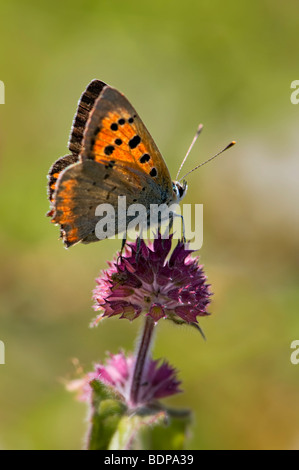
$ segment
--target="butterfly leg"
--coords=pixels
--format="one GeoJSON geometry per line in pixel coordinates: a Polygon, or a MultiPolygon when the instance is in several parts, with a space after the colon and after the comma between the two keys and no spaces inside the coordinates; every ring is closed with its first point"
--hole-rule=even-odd
{"type": "Polygon", "coordinates": [[[127,238],[127,233],[125,233],[122,239],[121,249],[120,251],[121,257],[123,252],[123,251],[126,244],[127,238]]]}
{"type": "Polygon", "coordinates": [[[157,234],[158,235],[162,235],[162,239],[167,239],[170,237],[170,233],[173,227],[173,213],[171,212],[168,213],[168,219],[166,223],[166,218],[163,218],[161,213],[158,214],[157,234]],[[164,222],[165,230],[163,234],[162,234],[162,222],[164,222]]]}
{"type": "Polygon", "coordinates": [[[125,247],[127,240],[127,232],[125,232],[124,237],[123,235],[122,242],[120,252],[120,253],[117,259],[117,265],[119,261],[119,260],[123,259],[122,258],[123,251],[125,247]]]}
{"type": "Polygon", "coordinates": [[[140,250],[141,242],[141,238],[139,235],[137,239],[136,242],[137,240],[136,249],[136,254],[135,258],[136,262],[138,262],[140,250]]]}
{"type": "MultiPolygon", "coordinates": [[[[172,230],[173,226],[173,221],[174,217],[172,211],[169,215],[168,226],[166,229],[162,238],[169,238],[171,230],[172,230]]],[[[159,224],[158,231],[159,230],[160,233],[161,224],[159,224]]]]}
{"type": "MultiPolygon", "coordinates": [[[[182,233],[183,231],[182,240],[185,244],[186,243],[185,230],[185,226],[184,219],[183,215],[179,214],[173,213],[173,216],[180,217],[182,222],[182,233]]],[[[173,223],[173,217],[172,219],[172,225],[173,223]]]]}
{"type": "MultiPolygon", "coordinates": [[[[182,232],[183,230],[182,240],[185,244],[186,240],[185,233],[185,225],[183,215],[179,214],[174,213],[176,212],[171,212],[170,214],[168,226],[165,232],[164,236],[166,239],[166,235],[170,236],[169,235],[172,229],[173,229],[174,217],[180,217],[182,221],[182,232]]],[[[159,228],[160,230],[160,225],[159,228]]]]}
{"type": "Polygon", "coordinates": [[[185,230],[185,224],[183,215],[180,215],[182,222],[182,226],[183,234],[182,239],[184,243],[186,243],[185,230]]]}

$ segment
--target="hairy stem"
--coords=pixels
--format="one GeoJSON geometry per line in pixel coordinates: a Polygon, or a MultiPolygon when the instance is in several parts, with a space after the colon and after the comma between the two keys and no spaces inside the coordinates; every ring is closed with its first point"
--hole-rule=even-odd
{"type": "Polygon", "coordinates": [[[144,326],[140,342],[138,348],[134,372],[133,375],[130,394],[130,400],[133,405],[137,405],[138,401],[140,388],[142,385],[142,380],[147,360],[149,354],[152,341],[155,324],[154,320],[148,315],[145,320],[144,326]]]}

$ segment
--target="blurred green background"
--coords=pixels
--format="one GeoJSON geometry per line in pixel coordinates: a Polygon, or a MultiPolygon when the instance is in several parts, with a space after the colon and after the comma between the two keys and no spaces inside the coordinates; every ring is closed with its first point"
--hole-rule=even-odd
{"type": "Polygon", "coordinates": [[[299,105],[290,104],[291,82],[299,79],[298,56],[298,1],[291,0],[286,4],[277,0],[227,1],[130,0],[126,1],[75,0],[49,3],[34,1],[1,1],[0,38],[0,79],[5,83],[6,103],[0,106],[1,207],[1,299],[0,338],[6,345],[6,365],[0,365],[0,447],[4,449],[81,449],[86,426],[84,406],[65,391],[63,382],[74,375],[73,358],[77,358],[86,370],[105,356],[105,351],[132,350],[140,323],[109,319],[92,331],[88,326],[93,316],[91,293],[97,276],[119,247],[119,242],[111,240],[65,250],[58,238],[58,229],[47,220],[46,174],[53,161],[67,153],[67,142],[78,99],[91,79],[98,78],[121,90],[137,109],[155,139],[174,177],[200,121],[206,127],[185,167],[186,171],[210,156],[235,138],[238,145],[216,161],[189,176],[189,191],[184,203],[204,203],[204,245],[200,252],[214,294],[210,317],[200,322],[208,338],[206,344],[193,329],[176,327],[161,320],[153,357],[165,357],[179,369],[185,393],[167,400],[169,405],[194,409],[194,423],[187,449],[294,449],[299,447],[299,367],[290,363],[290,342],[299,338],[298,239],[299,105]]]}

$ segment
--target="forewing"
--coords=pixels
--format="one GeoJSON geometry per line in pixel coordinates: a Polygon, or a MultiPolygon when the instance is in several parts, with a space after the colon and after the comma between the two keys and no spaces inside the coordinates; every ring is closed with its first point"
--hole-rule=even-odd
{"type": "MultiPolygon", "coordinates": [[[[107,164],[111,162],[114,166],[114,171],[125,172],[129,169],[137,175],[142,174],[146,183],[146,188],[155,188],[156,196],[152,203],[168,202],[172,196],[172,183],[168,169],[155,143],[136,111],[122,94],[107,85],[96,101],[90,115],[84,136],[81,156],[83,160],[93,160],[97,162],[107,164]]],[[[132,183],[138,189],[138,176],[132,183]]]]}

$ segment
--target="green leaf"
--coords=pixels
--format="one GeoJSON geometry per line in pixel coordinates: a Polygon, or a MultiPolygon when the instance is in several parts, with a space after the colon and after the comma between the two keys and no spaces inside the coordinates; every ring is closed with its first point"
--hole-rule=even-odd
{"type": "Polygon", "coordinates": [[[125,416],[119,421],[116,432],[113,437],[108,450],[117,450],[144,449],[141,437],[143,431],[162,424],[166,418],[166,414],[164,410],[153,411],[148,409],[142,409],[130,416],[125,416]]]}
{"type": "Polygon", "coordinates": [[[183,450],[188,433],[191,417],[189,410],[172,410],[159,407],[157,408],[141,408],[130,416],[126,415],[120,419],[115,433],[109,445],[109,450],[183,450]]]}
{"type": "Polygon", "coordinates": [[[93,380],[90,384],[93,390],[92,399],[90,421],[90,426],[87,438],[87,450],[94,450],[179,450],[184,449],[184,447],[191,419],[190,411],[182,410],[174,410],[163,408],[160,405],[140,408],[133,413],[128,414],[128,410],[121,397],[116,394],[109,386],[106,386],[97,380],[93,380]]]}
{"type": "Polygon", "coordinates": [[[156,450],[184,450],[186,441],[189,436],[189,429],[191,422],[191,414],[189,410],[177,410],[165,409],[167,420],[152,428],[147,429],[147,430],[143,437],[144,443],[147,449],[156,450]]]}
{"type": "Polygon", "coordinates": [[[87,450],[107,450],[111,439],[115,432],[120,420],[126,411],[126,407],[117,395],[108,387],[96,380],[95,380],[90,383],[93,390],[91,411],[90,424],[87,439],[87,450]]]}

